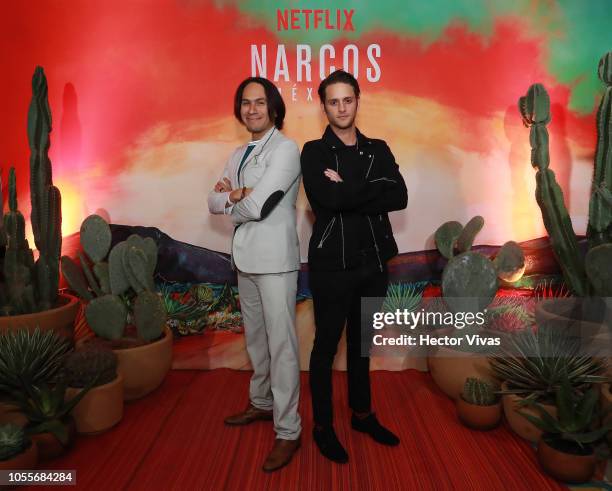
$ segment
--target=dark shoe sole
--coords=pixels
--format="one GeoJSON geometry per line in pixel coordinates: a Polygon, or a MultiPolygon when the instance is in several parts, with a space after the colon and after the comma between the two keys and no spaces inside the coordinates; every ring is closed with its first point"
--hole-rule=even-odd
{"type": "Polygon", "coordinates": [[[234,422],[230,422],[226,420],[224,420],[224,424],[228,426],[245,426],[258,421],[272,421],[274,416],[270,415],[269,417],[267,416],[255,418],[247,421],[234,422]]]}

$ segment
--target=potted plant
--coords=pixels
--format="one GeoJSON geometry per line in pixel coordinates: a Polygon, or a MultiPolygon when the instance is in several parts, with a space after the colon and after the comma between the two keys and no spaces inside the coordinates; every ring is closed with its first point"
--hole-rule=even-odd
{"type": "Polygon", "coordinates": [[[73,409],[87,393],[93,384],[92,382],[72,398],[66,398],[66,383],[62,381],[52,385],[44,384],[34,385],[24,379],[22,383],[22,390],[13,393],[13,397],[29,421],[26,427],[26,432],[38,446],[40,460],[52,459],[62,454],[72,443],[76,434],[75,425],[70,413],[73,409]]]}
{"type": "Polygon", "coordinates": [[[90,434],[102,432],[112,427],[122,419],[123,413],[123,377],[117,371],[117,357],[111,349],[100,343],[91,342],[86,344],[85,347],[70,354],[64,365],[63,375],[67,384],[66,397],[70,400],[86,387],[91,385],[91,389],[74,408],[71,413],[76,425],[76,429],[78,433],[90,434]]]}
{"type": "Polygon", "coordinates": [[[36,467],[38,460],[38,450],[36,445],[30,439],[26,437],[24,429],[14,424],[5,424],[0,427],[0,470],[10,470],[33,469],[36,467]]]}
{"type": "Polygon", "coordinates": [[[54,331],[42,331],[37,328],[33,331],[25,329],[0,333],[0,412],[4,420],[24,425],[27,421],[12,401],[11,393],[21,390],[23,379],[28,380],[35,384],[54,381],[58,375],[65,358],[71,349],[70,340],[54,331]]]}
{"type": "Polygon", "coordinates": [[[118,366],[124,380],[124,396],[127,401],[144,396],[159,386],[170,368],[172,357],[172,333],[166,326],[166,310],[163,300],[155,290],[154,277],[158,250],[154,239],[133,235],[111,248],[111,231],[107,222],[99,215],[91,215],[83,221],[80,231],[80,239],[84,254],[79,253],[80,268],[68,255],[61,258],[62,272],[69,285],[86,304],[85,315],[88,324],[97,336],[107,341],[118,357],[118,366]]]}
{"type": "MultiPolygon", "coordinates": [[[[442,294],[444,301],[443,308],[447,308],[449,312],[440,312],[444,315],[459,313],[473,315],[484,312],[493,300],[497,292],[500,278],[508,283],[518,281],[523,275],[525,268],[524,254],[516,242],[510,241],[502,246],[493,260],[478,252],[471,250],[475,237],[484,225],[484,219],[477,215],[464,226],[456,221],[447,222],[440,226],[435,233],[436,245],[442,256],[448,260],[442,275],[442,294]]],[[[440,346],[430,350],[427,358],[429,370],[435,382],[441,390],[454,399],[459,398],[466,378],[473,377],[494,381],[487,357],[478,351],[486,351],[490,353],[493,348],[485,345],[482,349],[440,346]]],[[[453,325],[439,331],[443,335],[463,338],[462,345],[468,335],[483,334],[483,339],[488,336],[484,324],[479,326],[474,322],[472,326],[459,329],[453,325]]]]}
{"type": "MultiPolygon", "coordinates": [[[[9,175],[8,211],[0,224],[0,246],[5,249],[0,258],[1,281],[0,286],[0,331],[27,328],[32,330],[37,327],[43,330],[53,329],[72,340],[74,320],[78,309],[78,299],[70,295],[58,294],[59,276],[59,262],[61,251],[61,197],[59,189],[53,185],[51,163],[48,155],[51,127],[51,115],[47,99],[47,82],[42,68],[37,66],[32,81],[33,94],[28,115],[28,138],[31,152],[30,170],[31,223],[38,255],[36,262],[25,236],[25,219],[18,209],[15,169],[11,168],[9,175]]],[[[0,204],[2,199],[0,188],[0,204]]]]}
{"type": "Polygon", "coordinates": [[[538,444],[537,456],[541,466],[549,474],[555,478],[568,483],[582,483],[591,479],[595,471],[596,459],[593,444],[602,439],[605,434],[612,428],[611,424],[594,428],[599,392],[597,387],[593,386],[584,394],[573,389],[568,378],[564,377],[556,392],[556,405],[558,409],[558,418],[553,418],[539,403],[532,403],[539,413],[540,418],[522,410],[520,414],[543,432],[538,444]]]}
{"type": "Polygon", "coordinates": [[[501,389],[504,412],[511,429],[521,437],[534,442],[538,441],[542,433],[540,429],[521,416],[518,411],[537,414],[530,405],[535,402],[553,418],[557,416],[557,408],[555,404],[555,391],[565,376],[574,390],[584,392],[594,383],[604,382],[605,365],[600,359],[581,355],[579,341],[575,338],[567,336],[562,332],[549,326],[542,326],[536,329],[530,329],[508,336],[499,356],[491,357],[491,367],[495,375],[503,381],[501,389]]]}
{"type": "Polygon", "coordinates": [[[501,419],[501,402],[499,397],[495,392],[494,386],[486,381],[474,378],[468,378],[465,382],[464,388],[461,396],[456,401],[458,416],[462,423],[470,428],[478,430],[489,430],[498,426],[501,419]]]}

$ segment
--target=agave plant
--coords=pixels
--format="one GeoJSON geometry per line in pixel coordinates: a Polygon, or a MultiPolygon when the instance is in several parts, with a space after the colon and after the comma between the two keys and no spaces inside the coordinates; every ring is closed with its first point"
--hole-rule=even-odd
{"type": "Polygon", "coordinates": [[[97,378],[93,378],[88,384],[71,399],[66,399],[66,383],[61,381],[51,386],[46,384],[34,385],[24,379],[22,386],[22,390],[13,392],[13,398],[29,421],[27,429],[28,435],[50,432],[65,446],[69,443],[69,434],[67,426],[67,420],[70,413],[95,384],[97,378]]]}
{"type": "Polygon", "coordinates": [[[0,426],[0,461],[8,460],[19,454],[28,447],[29,441],[25,435],[24,430],[20,427],[14,424],[8,424],[0,426]]]}
{"type": "Polygon", "coordinates": [[[592,444],[603,438],[607,432],[612,429],[612,422],[595,429],[592,428],[596,415],[599,392],[598,388],[593,386],[584,394],[572,389],[570,378],[565,374],[555,392],[555,397],[558,419],[553,418],[539,403],[532,404],[542,414],[540,418],[519,410],[520,414],[545,433],[544,438],[548,443],[567,441],[577,445],[581,448],[586,444],[592,444]]]}
{"type": "Polygon", "coordinates": [[[51,381],[55,378],[62,366],[65,357],[71,350],[70,342],[65,338],[52,331],[42,331],[38,327],[31,333],[26,329],[5,332],[0,335],[0,392],[5,393],[21,389],[21,379],[29,380],[34,384],[51,381]]]}
{"type": "Polygon", "coordinates": [[[543,326],[536,329],[528,329],[508,337],[502,345],[502,354],[490,358],[492,370],[498,378],[508,383],[509,389],[501,392],[508,394],[517,394],[526,398],[526,402],[541,401],[554,399],[555,392],[561,384],[563,377],[567,376],[571,387],[581,392],[586,391],[592,383],[606,382],[605,363],[597,358],[580,354],[580,345],[578,339],[565,335],[561,330],[543,326]]]}
{"type": "Polygon", "coordinates": [[[423,289],[426,283],[418,283],[414,284],[406,283],[395,283],[389,285],[384,303],[383,304],[383,311],[388,312],[394,312],[398,310],[402,311],[405,309],[410,312],[415,310],[420,303],[423,289]]]}

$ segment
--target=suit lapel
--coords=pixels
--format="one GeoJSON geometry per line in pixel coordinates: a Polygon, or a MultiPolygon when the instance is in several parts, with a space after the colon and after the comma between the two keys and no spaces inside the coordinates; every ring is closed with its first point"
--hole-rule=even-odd
{"type": "Polygon", "coordinates": [[[251,160],[260,154],[268,142],[273,136],[277,129],[273,126],[259,141],[249,155],[243,165],[243,169],[248,165],[251,160]]]}

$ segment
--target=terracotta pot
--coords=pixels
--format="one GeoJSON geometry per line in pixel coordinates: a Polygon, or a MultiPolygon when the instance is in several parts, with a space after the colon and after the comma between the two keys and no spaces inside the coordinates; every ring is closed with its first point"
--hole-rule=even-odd
{"type": "Polygon", "coordinates": [[[545,439],[541,439],[538,444],[537,454],[539,463],[545,471],[554,478],[567,483],[583,483],[589,481],[594,475],[596,464],[596,457],[593,451],[588,455],[578,455],[564,452],[552,447],[545,439]]]}
{"type": "Polygon", "coordinates": [[[0,316],[0,332],[25,328],[32,332],[38,326],[42,331],[52,330],[72,340],[74,335],[74,322],[79,308],[80,302],[78,298],[68,294],[63,293],[58,295],[58,300],[61,305],[56,308],[36,313],[13,316],[0,316]]]}
{"type": "MultiPolygon", "coordinates": [[[[534,443],[539,442],[543,432],[516,411],[519,410],[537,417],[541,417],[540,413],[536,408],[527,406],[521,406],[520,403],[524,398],[515,394],[504,394],[502,398],[504,413],[509,425],[513,431],[521,437],[534,443]]],[[[557,409],[555,405],[541,404],[544,409],[553,417],[557,418],[557,409]]],[[[501,386],[502,390],[508,390],[507,382],[503,382],[501,386]]]]}
{"type": "MultiPolygon", "coordinates": [[[[83,434],[93,434],[102,432],[114,426],[122,419],[124,403],[123,394],[123,377],[120,372],[117,377],[112,381],[106,384],[92,388],[77,405],[71,413],[76,425],[77,432],[83,434]]],[[[67,399],[71,399],[80,393],[82,389],[69,387],[66,392],[67,399]]]]}
{"type": "Polygon", "coordinates": [[[469,403],[462,398],[464,397],[459,397],[456,401],[457,412],[460,420],[463,424],[470,428],[478,430],[489,430],[498,426],[501,419],[502,409],[502,405],[501,401],[493,405],[486,406],[482,406],[469,403]]]}
{"type": "Polygon", "coordinates": [[[51,460],[63,454],[72,444],[76,436],[76,425],[71,417],[66,424],[68,428],[68,444],[64,446],[53,434],[48,432],[31,435],[31,439],[35,442],[38,447],[40,461],[51,460]]]}
{"type": "Polygon", "coordinates": [[[8,460],[0,460],[0,470],[28,470],[36,468],[38,461],[38,448],[35,442],[33,440],[27,449],[12,458],[8,460]]]}
{"type": "Polygon", "coordinates": [[[173,339],[171,330],[166,327],[164,336],[160,340],[144,345],[132,348],[120,349],[113,350],[118,357],[118,371],[123,375],[124,383],[124,400],[132,400],[140,398],[155,390],[163,381],[172,364],[172,343],[173,339]]]}
{"type": "Polygon", "coordinates": [[[27,418],[20,408],[20,407],[13,403],[6,401],[0,401],[0,425],[11,423],[21,427],[25,427],[29,422],[27,418]]]}
{"type": "Polygon", "coordinates": [[[466,379],[472,377],[495,383],[497,382],[491,371],[489,361],[487,357],[478,354],[456,350],[445,347],[437,347],[435,351],[427,357],[427,362],[429,371],[436,385],[448,396],[455,400],[458,399],[463,391],[466,379]]]}

